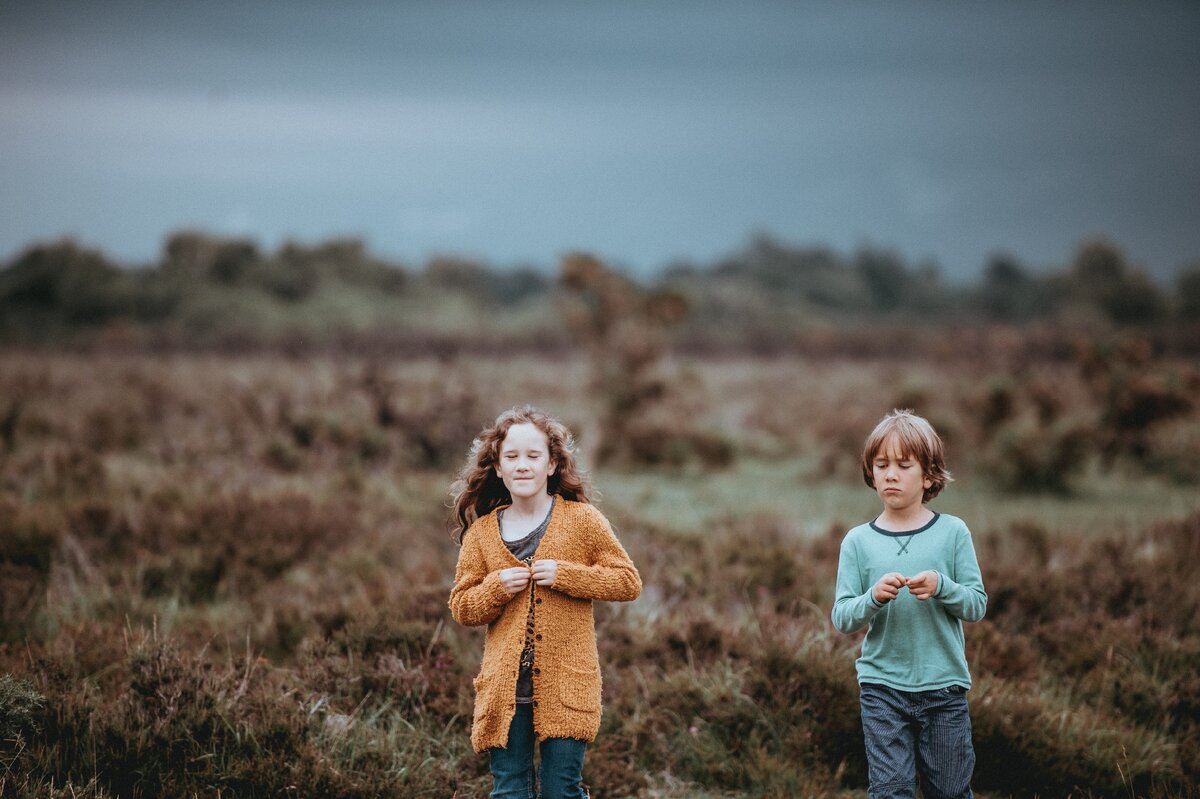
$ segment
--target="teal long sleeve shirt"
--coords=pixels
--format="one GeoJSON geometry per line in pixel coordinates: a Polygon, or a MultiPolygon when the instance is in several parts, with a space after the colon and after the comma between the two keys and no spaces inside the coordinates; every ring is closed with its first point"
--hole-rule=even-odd
{"type": "Polygon", "coordinates": [[[882,530],[870,522],[849,530],[841,545],[832,622],[840,632],[851,633],[869,626],[856,666],[859,683],[881,684],[903,691],[929,691],[956,685],[969,689],[971,680],[965,654],[963,621],[976,622],[985,615],[987,598],[970,533],[962,519],[939,513],[922,529],[898,533],[882,530]],[[940,578],[934,596],[921,602],[903,587],[895,599],[880,606],[873,597],[873,586],[884,574],[895,571],[909,578],[925,570],[935,570],[940,578]]]}

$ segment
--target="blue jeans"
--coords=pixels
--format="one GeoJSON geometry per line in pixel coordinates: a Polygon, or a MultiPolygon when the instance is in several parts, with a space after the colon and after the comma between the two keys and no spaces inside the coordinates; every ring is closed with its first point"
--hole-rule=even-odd
{"type": "Polygon", "coordinates": [[[860,703],[869,776],[869,798],[874,799],[911,799],[915,794],[915,778],[919,778],[923,796],[927,799],[971,799],[970,783],[975,763],[970,717],[964,688],[957,686],[928,691],[907,692],[876,684],[860,684],[860,703]]]}
{"type": "Polygon", "coordinates": [[[587,799],[588,795],[582,784],[582,769],[586,747],[586,741],[570,738],[548,738],[540,744],[541,763],[538,772],[539,793],[535,791],[533,755],[535,739],[533,724],[532,705],[518,704],[509,732],[507,747],[489,749],[493,787],[491,799],[572,799],[587,799]]]}

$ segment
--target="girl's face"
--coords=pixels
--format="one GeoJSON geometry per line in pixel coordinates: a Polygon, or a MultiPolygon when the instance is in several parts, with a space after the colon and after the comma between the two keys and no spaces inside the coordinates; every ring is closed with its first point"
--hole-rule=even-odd
{"type": "Polygon", "coordinates": [[[886,507],[893,512],[901,512],[922,504],[925,490],[931,486],[931,480],[925,475],[920,462],[911,456],[900,451],[899,440],[893,435],[887,438],[873,460],[873,478],[876,490],[886,507]]]}
{"type": "Polygon", "coordinates": [[[550,458],[548,438],[536,425],[529,423],[519,423],[511,426],[500,446],[496,471],[515,501],[519,499],[530,499],[546,493],[548,478],[554,474],[557,464],[550,458]]]}

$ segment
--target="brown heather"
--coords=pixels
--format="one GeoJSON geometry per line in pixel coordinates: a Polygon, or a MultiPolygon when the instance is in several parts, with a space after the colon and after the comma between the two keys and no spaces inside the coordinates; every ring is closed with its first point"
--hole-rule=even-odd
{"type": "MultiPolygon", "coordinates": [[[[488,791],[486,760],[470,751],[471,680],[478,668],[483,634],[454,625],[445,606],[458,550],[449,533],[446,489],[473,433],[503,408],[525,400],[549,407],[579,432],[586,462],[615,400],[589,392],[586,370],[571,360],[463,358],[33,355],[9,351],[0,360],[0,797],[479,797],[488,791]]],[[[638,602],[596,609],[606,711],[584,772],[596,798],[864,797],[865,775],[853,664],[859,638],[834,633],[828,620],[840,536],[876,508],[855,467],[863,436],[895,403],[912,406],[944,430],[955,480],[934,507],[965,517],[973,530],[991,601],[986,619],[967,628],[980,796],[1194,796],[1200,777],[1200,513],[1195,484],[1200,452],[1197,430],[1196,369],[1128,344],[988,363],[873,360],[695,360],[672,363],[670,391],[643,405],[648,430],[687,432],[689,444],[655,464],[599,470],[600,504],[641,572],[646,588],[638,602]],[[694,444],[720,441],[715,455],[694,444]]],[[[627,449],[621,462],[648,460],[627,449]]]]}

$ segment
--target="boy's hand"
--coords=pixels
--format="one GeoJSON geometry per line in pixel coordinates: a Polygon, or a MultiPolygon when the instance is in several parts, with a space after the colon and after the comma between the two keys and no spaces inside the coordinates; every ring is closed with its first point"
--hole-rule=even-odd
{"type": "Polygon", "coordinates": [[[906,578],[902,575],[896,572],[892,572],[884,575],[878,580],[872,590],[872,594],[876,602],[880,604],[884,604],[896,598],[901,587],[905,586],[906,582],[906,578]]]}
{"type": "Polygon", "coordinates": [[[552,587],[557,577],[557,562],[554,560],[539,560],[532,563],[532,578],[537,585],[545,587],[552,587]]]}
{"type": "Polygon", "coordinates": [[[907,585],[911,593],[919,600],[926,600],[933,596],[936,592],[938,587],[939,581],[938,573],[936,571],[926,570],[907,580],[907,585]]]}
{"type": "Polygon", "coordinates": [[[531,572],[529,568],[525,566],[518,566],[505,569],[499,572],[500,579],[503,589],[511,596],[513,596],[525,588],[528,584],[531,578],[531,572]]]}

